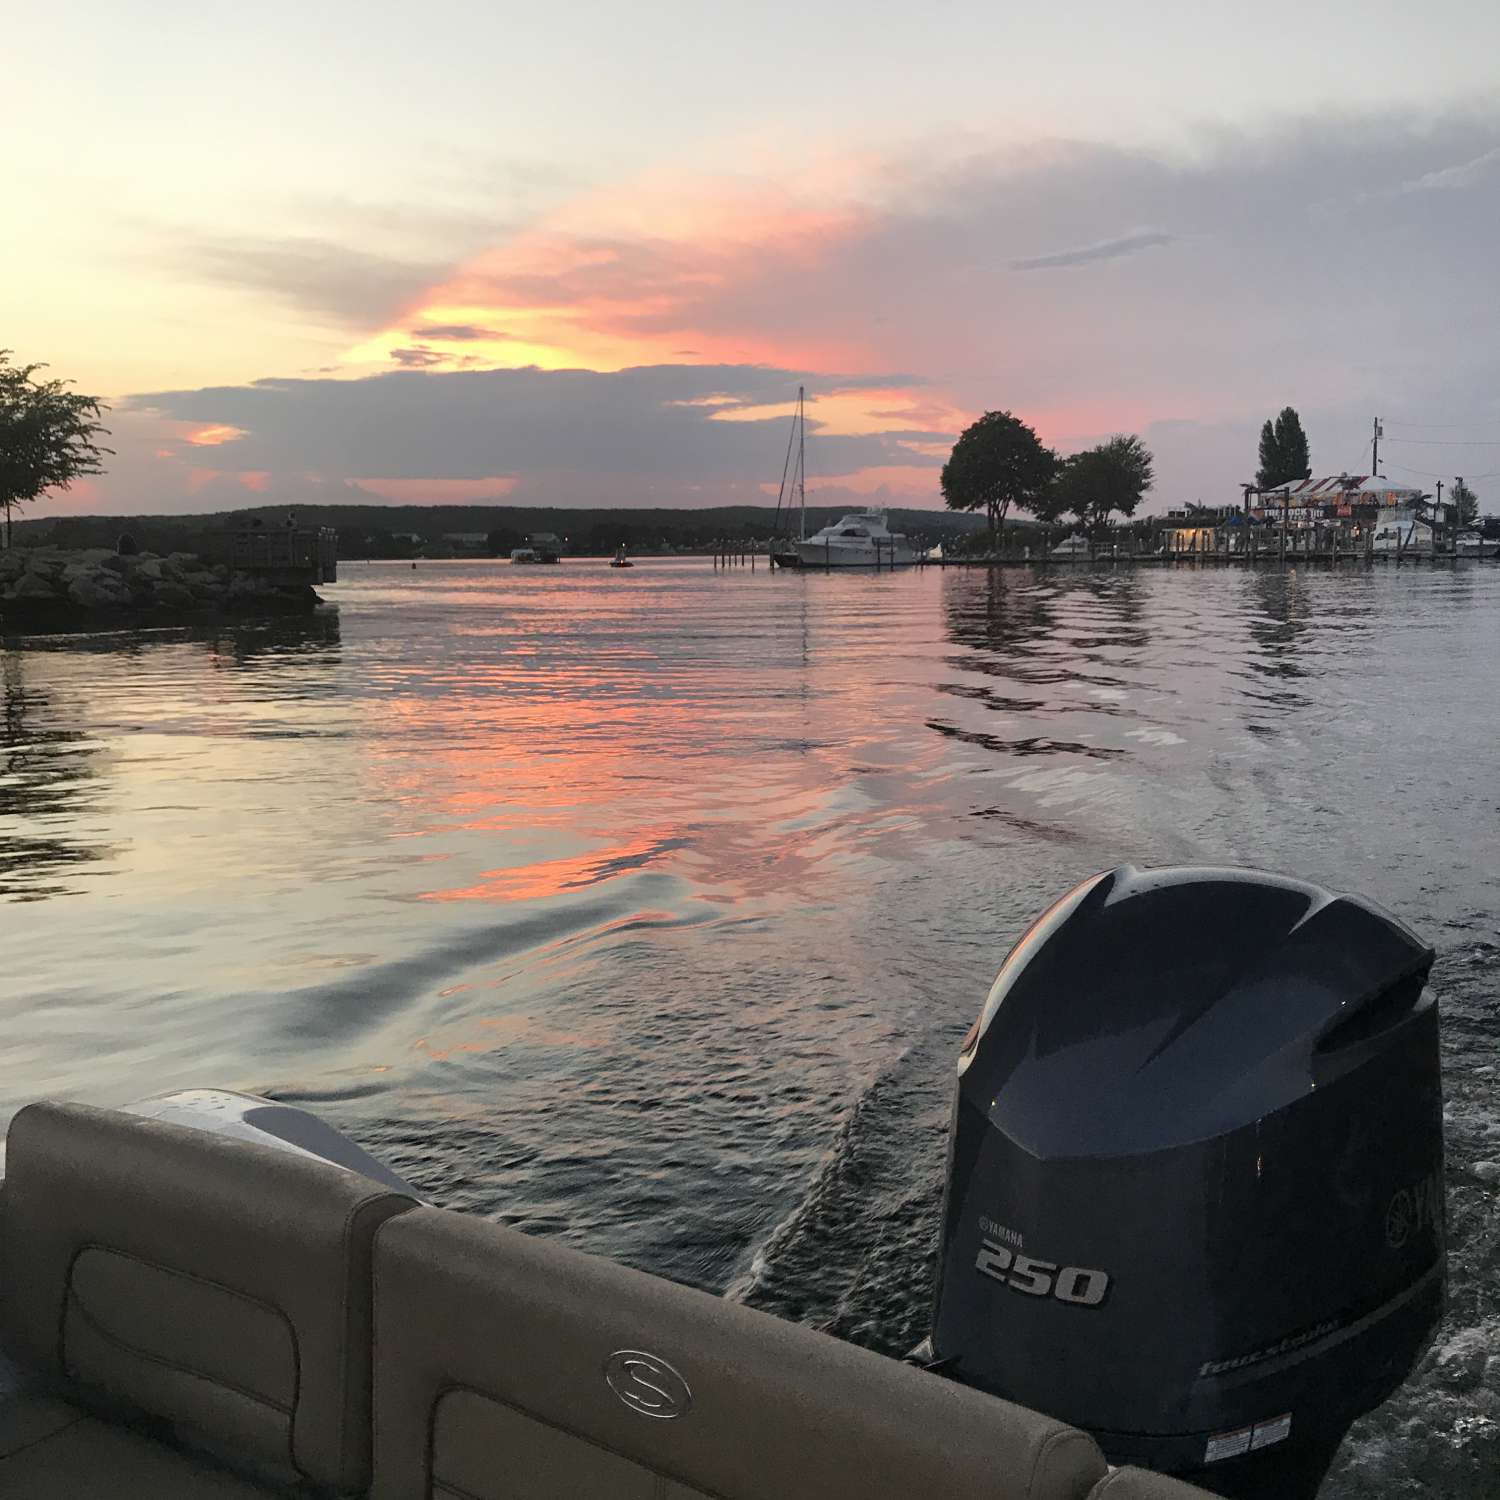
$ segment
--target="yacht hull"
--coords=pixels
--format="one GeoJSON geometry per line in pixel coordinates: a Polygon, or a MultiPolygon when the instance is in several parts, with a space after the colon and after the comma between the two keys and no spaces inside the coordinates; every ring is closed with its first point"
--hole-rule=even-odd
{"type": "Polygon", "coordinates": [[[918,560],[916,554],[903,542],[892,547],[882,546],[878,551],[872,546],[861,546],[845,543],[798,542],[793,544],[797,565],[810,568],[887,568],[912,565],[918,560]]]}

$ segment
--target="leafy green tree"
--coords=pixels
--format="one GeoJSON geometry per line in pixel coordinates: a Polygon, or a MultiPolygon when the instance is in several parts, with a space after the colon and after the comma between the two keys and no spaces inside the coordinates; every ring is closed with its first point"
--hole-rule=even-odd
{"type": "Polygon", "coordinates": [[[67,489],[75,478],[102,472],[101,455],[113,451],[97,445],[94,439],[108,432],[97,420],[105,408],[99,399],[67,390],[69,382],[58,380],[43,381],[33,378],[45,365],[12,365],[9,350],[0,350],[0,505],[5,517],[5,547],[10,548],[13,507],[35,499],[49,489],[67,489]]]}
{"type": "Polygon", "coordinates": [[[1479,515],[1479,501],[1477,496],[1462,479],[1456,479],[1450,494],[1451,502],[1458,507],[1459,523],[1461,527],[1471,527],[1477,523],[1479,515]]]}
{"type": "Polygon", "coordinates": [[[1098,446],[1076,453],[1064,461],[1037,512],[1039,519],[1051,521],[1071,512],[1091,534],[1107,524],[1112,514],[1132,516],[1154,483],[1154,458],[1137,435],[1116,435],[1098,446]]]}
{"type": "Polygon", "coordinates": [[[1268,420],[1263,424],[1260,437],[1257,484],[1263,491],[1306,478],[1310,472],[1310,451],[1308,441],[1296,410],[1287,405],[1274,421],[1268,420]]]}
{"type": "Polygon", "coordinates": [[[1010,508],[1031,509],[1042,495],[1057,469],[1057,455],[1043,445],[1030,425],[1005,411],[988,412],[961,434],[941,472],[940,485],[948,509],[987,512],[990,532],[1000,531],[1010,508]]]}

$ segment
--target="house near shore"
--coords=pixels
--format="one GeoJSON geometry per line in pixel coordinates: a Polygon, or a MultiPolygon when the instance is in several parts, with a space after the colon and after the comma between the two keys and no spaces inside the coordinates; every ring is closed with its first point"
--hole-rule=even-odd
{"type": "Polygon", "coordinates": [[[1165,551],[1171,554],[1195,554],[1212,552],[1216,549],[1218,528],[1231,524],[1242,524],[1245,519],[1240,507],[1231,505],[1211,506],[1189,503],[1182,507],[1169,510],[1162,526],[1165,551]]]}

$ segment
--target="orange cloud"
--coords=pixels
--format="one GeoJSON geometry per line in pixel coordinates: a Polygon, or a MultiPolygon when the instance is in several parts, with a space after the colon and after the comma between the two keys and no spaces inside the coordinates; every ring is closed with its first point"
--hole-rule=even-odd
{"type": "Polygon", "coordinates": [[[414,300],[397,323],[349,353],[351,362],[381,363],[416,344],[447,360],[510,367],[617,369],[652,363],[773,363],[789,369],[863,368],[862,339],[774,321],[751,309],[725,314],[741,295],[767,289],[831,261],[864,230],[867,211],[826,190],[827,180],[790,187],[768,183],[696,181],[661,172],[616,189],[593,193],[474,259],[414,300]]]}
{"type": "Polygon", "coordinates": [[[216,424],[186,432],[184,436],[186,442],[196,447],[212,447],[219,446],[246,436],[244,429],[222,424],[216,424]]]}

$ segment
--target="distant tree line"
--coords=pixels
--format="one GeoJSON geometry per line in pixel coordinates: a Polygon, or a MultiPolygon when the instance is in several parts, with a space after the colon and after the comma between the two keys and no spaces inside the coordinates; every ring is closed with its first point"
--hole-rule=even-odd
{"type": "Polygon", "coordinates": [[[1011,510],[1027,511],[1038,521],[1050,524],[1071,516],[1092,535],[1109,523],[1112,515],[1132,516],[1154,482],[1154,458],[1138,436],[1122,434],[1065,458],[1043,444],[1031,426],[1006,410],[987,413],[961,433],[940,476],[941,491],[949,509],[986,512],[989,531],[1000,538],[1011,510]]]}
{"type": "MultiPolygon", "coordinates": [[[[336,527],[340,558],[348,560],[474,555],[506,556],[531,533],[547,531],[565,540],[566,555],[605,556],[624,544],[630,552],[710,550],[717,542],[762,542],[773,535],[777,518],[773,507],[737,506],[690,510],[658,508],[616,510],[467,505],[401,506],[308,503],[295,509],[299,527],[336,527]],[[453,543],[449,536],[475,537],[474,542],[453,543]]],[[[210,533],[260,524],[278,528],[287,522],[286,506],[256,506],[230,512],[191,516],[142,515],[126,517],[70,515],[20,522],[16,528],[17,544],[68,547],[113,547],[124,528],[144,550],[160,553],[201,551],[210,533]]],[[[951,543],[980,526],[979,518],[942,511],[892,509],[891,527],[930,542],[951,543]]],[[[808,506],[808,531],[840,518],[850,507],[808,506]]]]}

